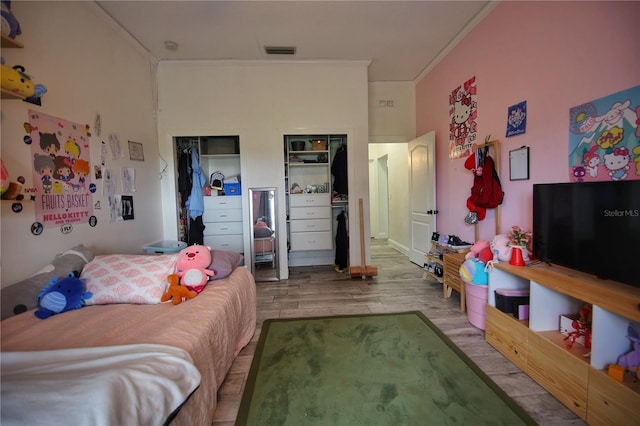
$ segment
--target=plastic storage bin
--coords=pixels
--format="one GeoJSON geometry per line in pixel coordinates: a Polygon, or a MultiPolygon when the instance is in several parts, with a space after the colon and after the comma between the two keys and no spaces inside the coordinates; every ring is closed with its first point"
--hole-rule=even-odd
{"type": "Polygon", "coordinates": [[[153,243],[148,246],[144,247],[145,253],[152,254],[165,254],[176,253],[183,249],[187,247],[187,242],[178,241],[164,240],[153,243]]]}
{"type": "Polygon", "coordinates": [[[464,280],[465,283],[467,316],[470,323],[474,326],[482,330],[485,330],[486,324],[486,306],[488,299],[488,285],[478,285],[464,280]]]}
{"type": "Polygon", "coordinates": [[[517,290],[499,289],[495,289],[495,302],[496,308],[505,313],[512,314],[519,319],[528,319],[529,293],[528,289],[517,290]]]}
{"type": "Polygon", "coordinates": [[[224,186],[224,191],[227,196],[234,196],[241,195],[241,184],[239,183],[226,183],[225,181],[224,186]]]}

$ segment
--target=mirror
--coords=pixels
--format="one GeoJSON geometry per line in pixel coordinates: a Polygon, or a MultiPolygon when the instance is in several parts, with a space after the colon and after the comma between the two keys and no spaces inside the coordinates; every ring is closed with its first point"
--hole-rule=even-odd
{"type": "Polygon", "coordinates": [[[249,188],[250,200],[250,209],[252,221],[251,237],[251,270],[256,281],[279,281],[279,270],[277,248],[277,229],[276,188],[249,188]]]}

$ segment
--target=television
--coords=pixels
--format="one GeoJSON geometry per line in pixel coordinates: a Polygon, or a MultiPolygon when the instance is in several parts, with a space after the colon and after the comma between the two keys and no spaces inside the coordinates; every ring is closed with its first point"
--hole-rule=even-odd
{"type": "Polygon", "coordinates": [[[599,278],[612,280],[640,288],[640,180],[572,183],[533,184],[533,223],[532,254],[534,258],[594,275],[599,278]]]}

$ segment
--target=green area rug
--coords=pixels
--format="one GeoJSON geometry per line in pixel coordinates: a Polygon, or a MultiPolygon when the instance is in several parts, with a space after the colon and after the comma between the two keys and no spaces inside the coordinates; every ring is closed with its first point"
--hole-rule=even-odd
{"type": "Polygon", "coordinates": [[[536,424],[533,420],[433,324],[420,312],[381,314],[268,320],[264,322],[235,425],[290,425],[295,426],[318,425],[511,425],[536,424]]]}

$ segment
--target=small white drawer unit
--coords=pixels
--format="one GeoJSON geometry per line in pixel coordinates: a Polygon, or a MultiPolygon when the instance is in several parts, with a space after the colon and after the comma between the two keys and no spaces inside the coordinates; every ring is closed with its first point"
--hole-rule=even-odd
{"type": "Polygon", "coordinates": [[[238,196],[209,196],[204,198],[204,204],[203,223],[205,227],[203,234],[204,236],[204,244],[219,250],[226,250],[244,253],[242,211],[242,197],[238,196]]]}
{"type": "Polygon", "coordinates": [[[290,206],[289,210],[290,218],[290,242],[292,251],[323,250],[329,250],[333,249],[333,245],[331,217],[331,202],[329,193],[315,193],[313,194],[292,194],[290,197],[290,206]]]}

